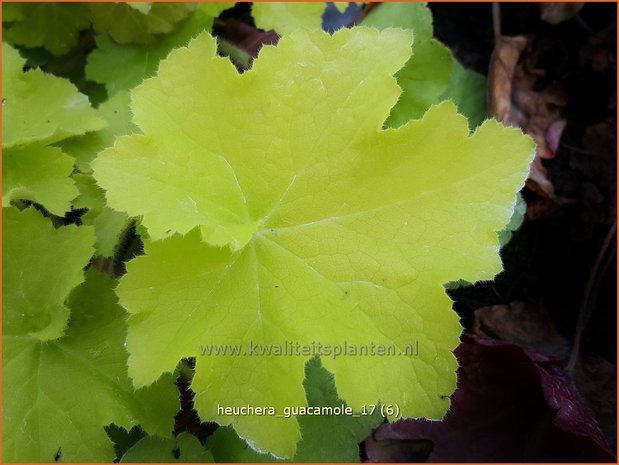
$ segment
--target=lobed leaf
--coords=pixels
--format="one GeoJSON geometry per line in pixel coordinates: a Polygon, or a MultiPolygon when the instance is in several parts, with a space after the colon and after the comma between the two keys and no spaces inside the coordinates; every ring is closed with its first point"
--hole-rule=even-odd
{"type": "Polygon", "coordinates": [[[15,49],[3,42],[3,103],[4,117],[2,121],[3,175],[3,206],[8,206],[13,200],[29,200],[39,203],[52,213],[61,217],[70,207],[70,203],[79,193],[70,177],[73,167],[73,160],[60,149],[46,145],[77,135],[104,128],[107,124],[90,105],[87,97],[81,93],[67,80],[44,73],[38,69],[23,72],[25,61],[15,49]]]}
{"type": "Polygon", "coordinates": [[[43,205],[52,214],[62,217],[70,208],[71,201],[76,198],[79,193],[70,176],[73,170],[73,159],[55,147],[48,147],[34,144],[21,148],[7,149],[3,151],[2,164],[3,179],[2,188],[2,206],[7,207],[15,200],[29,200],[43,205]]]}
{"type": "MultiPolygon", "coordinates": [[[[42,341],[23,332],[5,331],[3,335],[3,381],[14,389],[4,390],[3,407],[3,462],[53,462],[59,460],[69,462],[88,462],[111,461],[114,457],[113,447],[103,427],[112,422],[127,427],[139,423],[152,434],[169,435],[173,426],[173,416],[178,409],[177,392],[170,376],[166,376],[150,387],[136,391],[132,388],[126,373],[126,352],[123,346],[126,328],[124,311],[118,306],[112,289],[113,281],[99,272],[92,270],[87,273],[86,282],[72,293],[68,305],[72,311],[66,335],[56,340],[42,341]]],[[[4,306],[3,318],[7,312],[12,316],[17,309],[4,306]]],[[[71,246],[71,242],[65,242],[67,248],[71,246]]],[[[18,256],[14,251],[10,256],[18,256]]]]}
{"type": "Polygon", "coordinates": [[[23,72],[25,61],[15,49],[3,42],[3,109],[4,117],[2,121],[2,147],[5,149],[32,143],[49,144],[74,136],[101,129],[108,124],[98,116],[85,95],[78,92],[74,85],[67,80],[45,73],[38,69],[23,72]]]}
{"type": "MultiPolygon", "coordinates": [[[[454,350],[461,328],[442,284],[462,278],[472,282],[491,278],[501,270],[497,234],[511,217],[517,191],[522,187],[535,149],[531,140],[518,131],[488,120],[471,135],[466,120],[449,101],[430,108],[421,120],[410,121],[396,130],[381,129],[400,92],[393,75],[410,59],[411,32],[358,27],[330,35],[319,31],[293,33],[274,46],[263,47],[251,70],[240,76],[229,60],[216,56],[216,41],[205,33],[161,62],[158,75],[134,90],[131,106],[135,122],[143,134],[121,137],[93,162],[94,174],[111,207],[142,218],[152,241],[146,244],[146,254],[130,262],[117,290],[122,305],[129,311],[129,372],[136,386],[151,384],[164,372],[172,372],[180,358],[198,356],[202,344],[313,344],[380,344],[398,349],[395,356],[322,357],[323,366],[334,374],[338,395],[357,411],[369,403],[398,404],[402,416],[440,419],[446,412],[456,382],[454,350]],[[404,354],[411,342],[421,347],[416,354],[404,354]]],[[[301,434],[297,418],[226,416],[216,406],[266,405],[278,408],[308,405],[303,390],[304,368],[308,355],[283,357],[272,354],[260,357],[227,355],[198,357],[193,385],[196,408],[203,419],[231,425],[257,449],[282,457],[293,457],[301,434]]]]}
{"type": "Polygon", "coordinates": [[[92,228],[71,226],[55,229],[51,221],[32,208],[21,211],[13,207],[2,209],[2,222],[4,230],[3,265],[3,336],[35,336],[42,331],[41,339],[55,339],[63,334],[69,312],[65,302],[71,290],[83,281],[83,268],[88,264],[93,252],[94,236],[92,228]]]}

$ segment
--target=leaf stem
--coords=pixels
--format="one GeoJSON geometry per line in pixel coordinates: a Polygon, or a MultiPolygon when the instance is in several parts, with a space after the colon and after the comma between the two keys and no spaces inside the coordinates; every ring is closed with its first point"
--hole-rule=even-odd
{"type": "MultiPolygon", "coordinates": [[[[600,268],[603,264],[606,253],[616,233],[617,227],[616,219],[607,235],[597,256],[594,264],[589,276],[581,303],[576,328],[573,345],[567,367],[567,372],[572,373],[576,365],[580,351],[580,345],[583,334],[592,312],[592,306],[590,297],[595,286],[598,276],[600,268]]],[[[609,265],[605,265],[604,269],[609,265]]]]}

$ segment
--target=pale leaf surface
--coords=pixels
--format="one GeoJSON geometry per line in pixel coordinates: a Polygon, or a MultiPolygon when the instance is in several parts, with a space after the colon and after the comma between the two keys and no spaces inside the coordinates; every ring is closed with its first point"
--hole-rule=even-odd
{"type": "MultiPolygon", "coordinates": [[[[150,236],[145,255],[131,262],[117,292],[129,314],[129,372],[137,386],[147,385],[175,367],[180,358],[199,355],[202,344],[284,344],[285,340],[306,344],[380,344],[397,348],[397,355],[385,357],[359,356],[321,359],[325,368],[334,374],[338,395],[356,410],[370,403],[398,404],[402,417],[443,418],[456,383],[454,350],[462,328],[442,285],[461,278],[473,281],[492,279],[501,269],[497,234],[510,219],[517,193],[524,183],[534,148],[529,138],[494,121],[487,121],[470,136],[467,121],[449,101],[430,108],[422,119],[411,121],[396,130],[381,129],[400,92],[393,76],[411,55],[411,33],[400,29],[379,30],[359,27],[334,33],[298,32],[283,38],[276,47],[264,47],[250,71],[240,75],[228,60],[216,56],[216,41],[206,33],[164,59],[157,76],[134,90],[131,107],[141,135],[123,136],[93,162],[94,174],[111,207],[142,218],[150,236]],[[420,352],[399,355],[416,343],[420,352]]],[[[233,425],[237,433],[259,449],[281,457],[293,457],[301,434],[296,418],[218,415],[217,406],[263,405],[277,407],[307,404],[303,388],[305,356],[282,357],[272,354],[267,356],[198,356],[194,381],[196,408],[203,419],[233,425]]]]}
{"type": "Polygon", "coordinates": [[[23,147],[3,150],[2,165],[3,180],[2,185],[2,203],[3,207],[9,206],[13,200],[28,200],[36,202],[43,206],[50,212],[61,217],[70,209],[71,201],[76,198],[79,192],[70,176],[73,170],[73,158],[64,153],[59,148],[34,144],[23,147]]]}

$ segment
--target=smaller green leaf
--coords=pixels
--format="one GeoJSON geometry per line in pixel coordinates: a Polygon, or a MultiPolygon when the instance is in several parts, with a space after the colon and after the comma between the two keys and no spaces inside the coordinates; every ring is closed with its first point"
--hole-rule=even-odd
{"type": "Polygon", "coordinates": [[[517,201],[512,215],[509,222],[506,226],[504,230],[499,233],[499,241],[501,246],[505,246],[511,240],[513,233],[519,229],[524,221],[527,209],[527,205],[520,192],[517,197],[517,201]]]}
{"type": "Polygon", "coordinates": [[[207,439],[206,445],[212,452],[217,463],[260,463],[283,462],[283,460],[274,458],[271,454],[256,452],[246,441],[242,439],[235,433],[234,429],[228,426],[222,426],[217,429],[214,434],[207,439]]]}
{"type": "Polygon", "coordinates": [[[89,227],[68,226],[55,229],[50,220],[31,207],[22,211],[13,207],[2,209],[2,222],[4,230],[4,245],[2,249],[3,265],[3,336],[19,335],[24,336],[39,333],[54,324],[55,326],[39,337],[43,339],[53,339],[62,336],[69,312],[65,304],[70,291],[84,280],[83,271],[93,253],[94,231],[89,227]]]}
{"type": "Polygon", "coordinates": [[[114,450],[116,454],[115,462],[120,461],[121,457],[126,453],[128,449],[135,445],[138,441],[146,436],[146,434],[139,426],[135,426],[130,429],[123,428],[112,423],[112,424],[106,426],[105,431],[114,444],[114,450]]]}
{"type": "MultiPolygon", "coordinates": [[[[294,460],[298,462],[360,462],[358,443],[370,434],[373,428],[377,427],[383,420],[380,413],[380,408],[370,413],[354,417],[344,415],[340,416],[305,416],[299,418],[302,435],[294,460]]],[[[306,365],[304,386],[309,406],[320,407],[337,407],[343,405],[344,401],[338,396],[333,375],[323,368],[318,359],[311,359],[306,365]]]]}
{"type": "Polygon", "coordinates": [[[4,150],[2,170],[3,177],[2,190],[2,203],[3,207],[9,206],[13,200],[30,200],[40,204],[53,214],[62,217],[70,208],[71,201],[77,197],[79,192],[70,176],[73,169],[73,159],[56,147],[48,147],[37,145],[30,145],[23,148],[15,148],[4,150]]]}
{"type": "MultiPolygon", "coordinates": [[[[371,414],[357,417],[332,415],[328,416],[315,416],[311,415],[298,417],[302,437],[294,457],[284,461],[301,462],[360,462],[360,457],[358,443],[370,434],[373,428],[377,427],[382,421],[378,408],[371,414]]],[[[274,456],[256,452],[229,427],[220,427],[207,442],[207,446],[211,449],[217,462],[274,462],[274,456]]],[[[344,404],[337,394],[333,376],[322,367],[319,359],[311,359],[306,365],[304,386],[309,407],[339,407],[344,404]]]]}
{"type": "MultiPolygon", "coordinates": [[[[3,407],[3,461],[8,462],[53,462],[58,455],[65,462],[110,462],[114,457],[113,446],[103,427],[113,423],[127,428],[137,423],[152,434],[169,435],[173,427],[173,417],[179,406],[178,393],[170,375],[166,376],[148,388],[135,391],[126,374],[127,353],[124,348],[126,326],[124,310],[118,305],[113,289],[114,282],[108,276],[91,269],[86,275],[86,281],[71,294],[68,305],[71,310],[71,318],[65,336],[57,340],[43,342],[26,335],[3,334],[3,376],[5,384],[15,388],[4,392],[3,407]]],[[[73,244],[66,240],[66,247],[70,248],[73,244]]]]}
{"type": "Polygon", "coordinates": [[[166,34],[172,32],[178,23],[190,15],[194,6],[190,4],[180,3],[151,3],[147,13],[145,8],[138,9],[133,5],[129,5],[125,3],[94,3],[89,4],[91,12],[93,25],[96,32],[100,34],[107,34],[118,43],[123,44],[133,43],[144,44],[154,42],[156,34],[166,34]]]}
{"type": "Polygon", "coordinates": [[[80,31],[90,26],[90,13],[85,3],[68,3],[44,2],[42,3],[22,3],[7,8],[7,4],[3,4],[3,13],[8,13],[8,17],[3,17],[3,21],[16,21],[4,28],[4,38],[15,44],[31,47],[44,47],[53,54],[58,56],[63,55],[77,45],[80,31]]]}
{"type": "Polygon", "coordinates": [[[2,145],[3,149],[31,143],[50,144],[69,137],[101,129],[107,124],[90,105],[88,98],[79,92],[70,81],[45,73],[38,69],[23,72],[23,66],[25,61],[15,49],[3,42],[3,94],[2,145]]]}
{"type": "Polygon", "coordinates": [[[130,95],[128,91],[122,91],[117,93],[99,106],[98,111],[100,115],[108,124],[108,126],[99,131],[90,133],[61,141],[58,145],[68,154],[74,157],[77,168],[83,173],[92,173],[90,163],[102,149],[112,146],[117,136],[139,132],[138,128],[132,123],[132,115],[129,107],[130,99],[130,95]]]}
{"type": "Polygon", "coordinates": [[[414,38],[416,43],[426,41],[433,38],[433,33],[432,14],[425,2],[395,2],[393,3],[383,3],[378,5],[370,11],[363,21],[363,25],[383,29],[390,27],[399,27],[405,29],[411,29],[415,33],[414,38]]]}
{"type": "Polygon", "coordinates": [[[399,127],[411,119],[419,118],[434,104],[440,102],[440,97],[444,92],[449,84],[451,75],[452,61],[451,52],[441,43],[433,39],[428,41],[415,43],[412,57],[409,61],[396,76],[398,83],[402,88],[403,92],[399,101],[393,108],[391,114],[386,123],[387,127],[399,127]]]}
{"type": "Polygon", "coordinates": [[[487,110],[487,85],[485,76],[471,70],[464,68],[454,57],[453,64],[453,70],[450,85],[441,97],[441,100],[451,99],[457,105],[459,112],[465,115],[469,121],[469,125],[472,129],[478,126],[488,117],[487,110]]]}
{"type": "Polygon", "coordinates": [[[300,29],[321,29],[322,23],[322,16],[327,5],[322,2],[254,2],[252,5],[252,15],[257,27],[264,30],[273,30],[282,35],[290,33],[300,29]]]}
{"type": "Polygon", "coordinates": [[[91,176],[80,174],[73,175],[81,195],[73,202],[74,208],[87,208],[89,211],[82,216],[82,222],[95,228],[96,239],[95,244],[96,255],[107,257],[113,256],[115,248],[118,243],[122,231],[126,229],[129,219],[125,213],[114,211],[106,206],[105,195],[104,191],[99,187],[91,176]]]}
{"type": "Polygon", "coordinates": [[[507,224],[534,153],[532,140],[489,119],[471,135],[467,121],[450,101],[432,106],[422,117],[394,130],[380,129],[400,91],[393,76],[411,57],[412,30],[357,27],[330,34],[319,30],[297,32],[281,39],[276,47],[264,47],[248,73],[239,74],[229,60],[216,56],[216,39],[204,33],[161,63],[158,75],[133,91],[132,110],[143,134],[119,137],[114,147],[101,153],[93,164],[95,178],[106,191],[110,205],[133,216],[141,216],[152,240],[145,248],[145,255],[132,260],[116,292],[130,315],[127,342],[130,374],[136,386],[147,385],[175,368],[181,358],[195,356],[195,407],[202,420],[231,426],[254,447],[281,457],[294,457],[302,435],[297,417],[227,415],[217,407],[269,406],[276,409],[307,404],[303,383],[307,354],[296,357],[236,355],[202,356],[202,344],[247,346],[253,341],[271,348],[292,340],[302,344],[376,343],[399,349],[401,357],[321,357],[322,363],[336,378],[338,395],[358,412],[367,404],[399,405],[398,411],[385,412],[390,421],[399,417],[443,418],[455,387],[457,362],[453,354],[462,328],[442,285],[447,281],[492,279],[501,269],[497,233],[507,224]],[[228,233],[230,247],[222,248],[204,228],[208,232],[228,233]],[[411,341],[424,349],[411,354],[411,341]],[[250,239],[240,233],[257,229],[250,239]]]}
{"type": "Polygon", "coordinates": [[[452,70],[452,58],[450,50],[439,42],[433,39],[432,15],[426,3],[384,3],[371,10],[363,22],[363,26],[371,26],[381,29],[392,27],[399,27],[413,30],[414,34],[413,55],[403,68],[399,71],[396,77],[403,92],[398,102],[394,107],[386,123],[387,127],[398,127],[411,119],[420,118],[430,106],[440,101],[440,97],[446,90],[450,82],[452,70]]]}
{"type": "Polygon", "coordinates": [[[104,84],[110,95],[114,95],[118,91],[131,89],[147,78],[155,75],[160,61],[166,57],[173,49],[187,45],[191,39],[201,32],[212,28],[213,18],[202,11],[198,10],[172,33],[164,36],[147,45],[119,45],[106,35],[96,37],[97,48],[89,55],[86,67],[86,74],[88,79],[104,84]],[[122,73],[117,72],[122,68],[122,73]]]}
{"type": "Polygon", "coordinates": [[[209,463],[213,462],[213,458],[210,452],[203,447],[196,437],[188,433],[182,433],[175,438],[168,438],[166,439],[154,436],[149,437],[145,437],[139,441],[124,454],[121,460],[121,463],[190,463],[209,463]]]}

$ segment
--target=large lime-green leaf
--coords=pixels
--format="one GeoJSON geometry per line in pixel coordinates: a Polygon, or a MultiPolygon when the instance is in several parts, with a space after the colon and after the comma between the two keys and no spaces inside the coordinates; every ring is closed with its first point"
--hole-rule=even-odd
{"type": "Polygon", "coordinates": [[[130,89],[142,82],[145,78],[152,77],[156,72],[160,61],[168,55],[175,48],[185,46],[191,39],[201,32],[212,29],[213,17],[206,14],[200,9],[180,25],[175,31],[156,40],[152,44],[142,45],[121,45],[114,42],[110,37],[103,35],[96,37],[97,48],[89,55],[85,73],[89,79],[105,85],[110,95],[114,95],[117,91],[130,89]]]}
{"type": "Polygon", "coordinates": [[[251,71],[239,75],[229,60],[217,57],[215,40],[205,33],[163,60],[157,76],[134,90],[131,109],[142,135],[123,136],[93,162],[94,173],[112,208],[142,217],[151,238],[144,255],[131,262],[116,292],[129,312],[129,372],[137,386],[149,384],[166,371],[172,372],[181,357],[196,356],[195,403],[201,418],[233,425],[237,433],[259,449],[281,457],[293,457],[301,433],[296,418],[225,415],[216,406],[258,405],[279,408],[308,404],[303,391],[304,364],[311,354],[295,356],[199,356],[203,344],[313,344],[379,344],[396,349],[393,356],[322,357],[323,366],[334,374],[339,396],[357,411],[367,404],[397,405],[401,416],[442,418],[456,384],[454,350],[461,328],[442,284],[462,278],[472,282],[491,278],[501,270],[497,234],[510,219],[517,192],[524,182],[535,147],[521,132],[488,120],[470,136],[467,122],[450,101],[430,108],[421,120],[413,120],[396,130],[381,129],[400,92],[393,76],[411,57],[411,33],[400,29],[379,30],[359,27],[329,34],[318,31],[293,33],[274,46],[264,46],[251,71]],[[420,351],[403,355],[415,345],[420,351]]]}
{"type": "MultiPolygon", "coordinates": [[[[112,461],[114,457],[113,447],[103,427],[110,423],[129,427],[137,423],[154,434],[170,435],[173,425],[173,416],[178,408],[177,392],[170,376],[166,376],[150,387],[136,391],[132,387],[126,373],[126,352],[123,345],[126,331],[125,313],[118,305],[112,289],[113,283],[108,277],[95,271],[88,271],[85,283],[73,292],[68,304],[71,310],[71,316],[66,336],[54,341],[41,341],[22,332],[8,332],[3,327],[3,462],[54,462],[57,457],[63,462],[81,462],[112,461]]],[[[54,267],[47,268],[43,262],[38,265],[47,273],[46,288],[56,280],[65,280],[63,261],[61,257],[54,267]]],[[[19,309],[3,306],[3,315],[13,313],[19,309]]],[[[73,244],[67,240],[65,246],[68,250],[73,244]]],[[[13,250],[10,256],[18,256],[18,252],[13,250]]]]}
{"type": "Polygon", "coordinates": [[[87,97],[77,91],[74,85],[67,80],[45,73],[38,69],[23,72],[25,61],[15,49],[3,42],[3,89],[2,149],[30,143],[50,144],[72,136],[83,134],[87,132],[101,129],[107,125],[91,107],[87,97]]]}
{"type": "Polygon", "coordinates": [[[3,30],[4,38],[12,43],[29,47],[44,47],[55,55],[62,55],[70,51],[78,42],[80,31],[86,29],[90,26],[90,15],[87,4],[81,3],[68,3],[45,2],[41,3],[29,3],[9,4],[3,3],[3,13],[8,9],[9,17],[3,17],[3,21],[11,21],[11,24],[4,26],[3,30]]]}
{"type": "Polygon", "coordinates": [[[34,335],[44,339],[51,339],[62,336],[69,312],[65,304],[67,298],[71,290],[83,281],[83,268],[88,264],[93,252],[94,234],[92,228],[71,226],[55,229],[50,220],[31,207],[22,211],[12,207],[2,209],[3,234],[4,242],[2,250],[3,264],[3,292],[2,296],[3,310],[3,336],[21,335],[34,335]]]}
{"type": "Polygon", "coordinates": [[[138,9],[133,5],[129,5],[125,3],[101,3],[93,2],[88,5],[91,11],[93,25],[96,32],[100,34],[107,34],[115,41],[120,44],[133,43],[145,44],[153,42],[158,34],[166,34],[172,32],[180,21],[187,18],[196,7],[188,3],[152,3],[147,11],[143,8],[138,9]]]}
{"type": "MultiPolygon", "coordinates": [[[[373,429],[382,422],[378,408],[373,413],[357,417],[345,415],[310,415],[300,416],[299,420],[302,436],[298,449],[292,461],[300,463],[305,462],[360,462],[360,457],[358,443],[367,437],[373,429]]],[[[229,427],[221,427],[206,441],[217,462],[232,462],[236,463],[249,462],[272,462],[275,458],[269,454],[261,454],[255,451],[229,427]]],[[[316,358],[306,364],[306,377],[304,383],[308,405],[312,407],[342,407],[343,401],[338,398],[333,378],[320,364],[316,358]]]]}
{"type": "Polygon", "coordinates": [[[252,5],[252,14],[257,28],[265,30],[273,30],[280,34],[288,34],[300,29],[321,29],[322,23],[322,16],[326,7],[326,3],[320,2],[254,2],[252,5]]]}
{"type": "Polygon", "coordinates": [[[79,193],[70,176],[73,170],[73,158],[65,154],[59,148],[42,146],[34,144],[21,148],[7,149],[3,151],[2,162],[3,179],[2,186],[2,206],[7,207],[14,200],[29,200],[39,203],[52,213],[58,216],[64,216],[65,212],[69,210],[71,201],[76,198],[79,193]]]}
{"type": "Polygon", "coordinates": [[[172,463],[176,462],[181,463],[208,463],[213,462],[213,458],[210,452],[205,449],[200,443],[196,437],[188,433],[182,433],[175,438],[147,437],[140,440],[125,453],[121,459],[121,463],[172,463]]]}
{"type": "Polygon", "coordinates": [[[450,82],[452,71],[452,54],[444,45],[433,38],[432,14],[425,3],[395,2],[397,3],[384,3],[372,9],[362,24],[383,29],[387,27],[400,27],[413,30],[415,41],[412,57],[396,76],[399,84],[403,90],[402,96],[393,109],[386,124],[391,127],[397,127],[412,119],[421,117],[431,105],[439,102],[441,96],[447,89],[450,82]]]}

